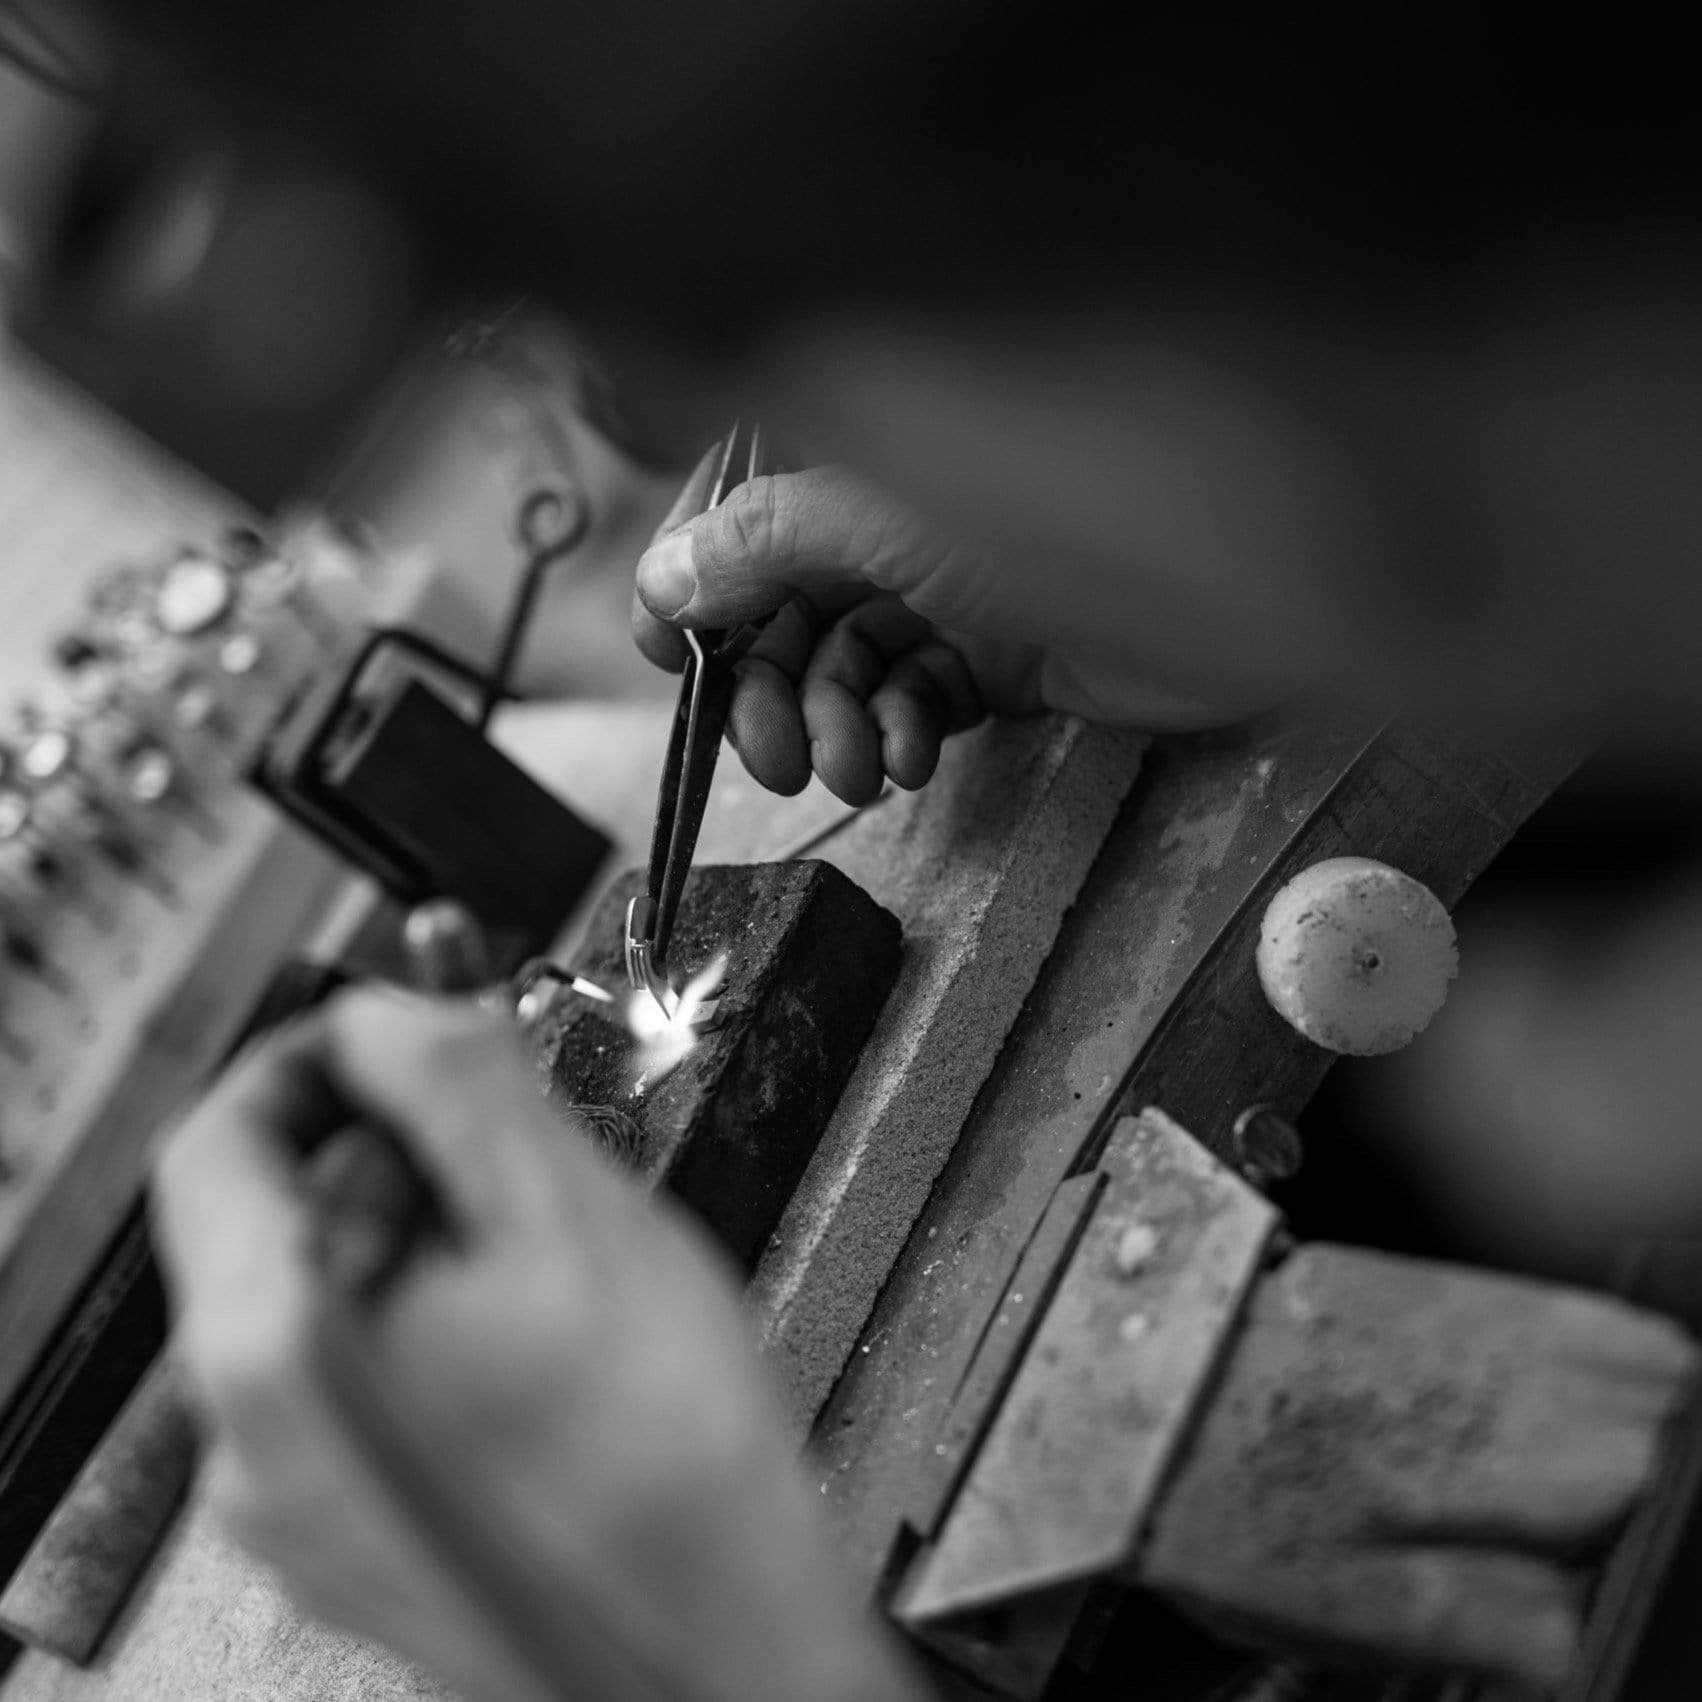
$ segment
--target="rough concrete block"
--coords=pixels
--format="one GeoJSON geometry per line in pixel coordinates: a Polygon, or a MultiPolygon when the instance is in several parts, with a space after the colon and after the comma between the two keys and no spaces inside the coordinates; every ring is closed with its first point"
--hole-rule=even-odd
{"type": "Polygon", "coordinates": [[[262,1562],[235,1549],[220,1533],[199,1497],[166,1535],[157,1563],[125,1609],[94,1666],[81,1669],[43,1651],[27,1650],[13,1664],[0,1688],[6,1702],[461,1702],[445,1686],[386,1650],[310,1619],[290,1600],[262,1562]]]}
{"type": "Polygon", "coordinates": [[[822,852],[900,920],[905,936],[905,967],[754,1279],[751,1294],[764,1349],[780,1378],[801,1435],[832,1388],[1037,975],[1136,774],[1145,739],[1055,715],[1023,723],[994,723],[948,744],[938,774],[924,791],[889,801],[852,824],[822,852]]]}
{"type": "Polygon", "coordinates": [[[900,931],[898,922],[837,869],[819,861],[698,868],[687,882],[669,955],[674,985],[682,985],[724,953],[727,961],[717,1022],[673,1070],[642,1091],[635,1091],[643,1065],[625,1018],[622,925],[628,899],[643,889],[637,871],[617,883],[596,912],[574,971],[624,995],[619,1007],[602,1007],[571,997],[558,1002],[555,1022],[536,1036],[549,1092],[558,1103],[609,1106],[628,1113],[638,1131],[634,1167],[690,1205],[746,1266],[755,1263],[814,1149],[900,969],[900,931]]]}

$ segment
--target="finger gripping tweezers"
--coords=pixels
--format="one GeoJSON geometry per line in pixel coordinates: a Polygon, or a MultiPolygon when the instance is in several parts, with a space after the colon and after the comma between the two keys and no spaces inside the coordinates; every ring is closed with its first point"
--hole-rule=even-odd
{"type": "MultiPolygon", "coordinates": [[[[668,1017],[674,1013],[664,967],[675,918],[700,831],[736,683],[734,669],[756,639],[764,622],[754,621],[723,631],[684,631],[688,652],[662,773],[644,894],[630,900],[625,917],[624,952],[627,977],[634,990],[648,991],[668,1017]]],[[[700,513],[721,504],[734,489],[767,470],[766,444],[760,427],[740,421],[720,444],[712,480],[700,513]]]]}

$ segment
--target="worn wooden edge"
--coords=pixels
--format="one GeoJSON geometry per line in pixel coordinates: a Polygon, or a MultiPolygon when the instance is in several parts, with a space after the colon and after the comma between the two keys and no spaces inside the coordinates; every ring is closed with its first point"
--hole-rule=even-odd
{"type": "Polygon", "coordinates": [[[258,799],[241,795],[227,844],[184,884],[185,913],[197,919],[165,932],[162,959],[135,987],[114,1041],[90,1047],[47,1136],[27,1156],[0,1226],[0,1315],[6,1329],[0,1359],[0,1412],[20,1397],[33,1367],[91,1269],[91,1261],[136,1207],[157,1131],[214,1068],[281,954],[330,899],[342,877],[338,864],[258,799]]]}
{"type": "Polygon", "coordinates": [[[166,1528],[187,1494],[196,1458],[195,1431],[173,1367],[162,1355],[150,1368],[0,1594],[0,1631],[78,1665],[88,1665],[141,1577],[166,1528]]]}
{"type": "Polygon", "coordinates": [[[948,1507],[969,1468],[984,1433],[986,1418],[1006,1394],[1086,1227],[1107,1179],[1097,1170],[1070,1178],[1060,1185],[1013,1274],[1000,1305],[980,1339],[973,1360],[957,1388],[931,1460],[925,1460],[904,1522],[923,1540],[936,1537],[948,1507]]]}
{"type": "Polygon", "coordinates": [[[154,1265],[142,1212],[138,1208],[96,1263],[95,1273],[70,1308],[52,1344],[33,1370],[24,1394],[0,1420],[0,1580],[16,1568],[154,1358],[166,1334],[166,1302],[154,1265]]]}

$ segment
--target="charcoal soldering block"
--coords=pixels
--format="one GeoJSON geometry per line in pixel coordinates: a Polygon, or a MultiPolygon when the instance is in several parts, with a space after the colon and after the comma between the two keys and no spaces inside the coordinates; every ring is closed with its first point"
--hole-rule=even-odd
{"type": "Polygon", "coordinates": [[[536,1037],[551,1096],[560,1105],[610,1105],[627,1112],[642,1134],[634,1166],[694,1209],[746,1268],[753,1266],[811,1157],[899,971],[902,933],[897,920],[833,866],[817,861],[698,867],[686,884],[665,969],[677,989],[725,953],[726,965],[716,1023],[672,1070],[635,1093],[644,1059],[628,1025],[622,946],[626,902],[643,888],[637,871],[620,879],[598,908],[574,971],[621,995],[615,1006],[600,1006],[573,994],[563,997],[536,1037]]]}

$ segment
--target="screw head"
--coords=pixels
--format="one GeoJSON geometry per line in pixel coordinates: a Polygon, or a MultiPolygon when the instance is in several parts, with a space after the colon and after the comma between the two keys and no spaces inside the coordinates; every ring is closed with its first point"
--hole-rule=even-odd
{"type": "Polygon", "coordinates": [[[1294,1176],[1301,1166],[1304,1154],[1301,1137],[1294,1123],[1269,1104],[1258,1103],[1244,1109],[1236,1118],[1232,1128],[1232,1145],[1235,1162],[1246,1178],[1256,1186],[1262,1188],[1294,1176]]]}

